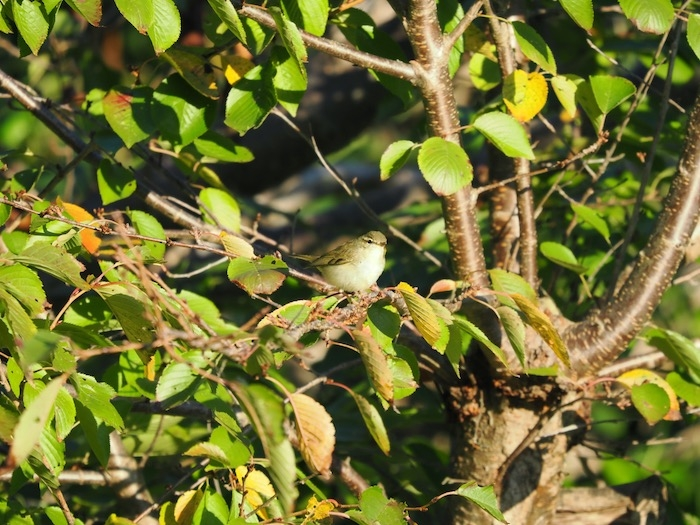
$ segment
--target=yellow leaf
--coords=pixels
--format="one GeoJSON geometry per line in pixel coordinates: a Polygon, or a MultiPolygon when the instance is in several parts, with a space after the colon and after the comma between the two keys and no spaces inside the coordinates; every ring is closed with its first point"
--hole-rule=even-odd
{"type": "Polygon", "coordinates": [[[219,236],[226,252],[238,257],[242,257],[247,259],[251,259],[255,257],[254,248],[245,240],[230,234],[224,231],[222,231],[219,236]]]}
{"type": "Polygon", "coordinates": [[[234,84],[256,65],[253,62],[246,58],[236,55],[222,57],[222,61],[224,69],[225,78],[230,85],[234,84]]]}
{"type": "Polygon", "coordinates": [[[301,453],[309,467],[322,474],[329,473],[333,452],[335,448],[335,429],[330,416],[322,405],[306,394],[290,394],[290,403],[295,413],[297,436],[301,453]]]}
{"type": "Polygon", "coordinates": [[[359,352],[371,383],[381,398],[392,404],[394,399],[393,384],[393,378],[386,353],[381,348],[377,342],[372,336],[368,327],[361,330],[353,330],[352,336],[356,343],[359,352]]]}
{"type": "Polygon", "coordinates": [[[303,523],[304,524],[312,523],[319,520],[323,520],[329,518],[331,513],[336,507],[336,503],[332,500],[324,500],[319,502],[315,496],[311,496],[307,504],[306,509],[307,513],[303,523]]]}
{"type": "Polygon", "coordinates": [[[680,419],[680,408],[678,398],[675,392],[669,383],[661,377],[650,370],[642,369],[635,369],[624,373],[617,378],[617,381],[621,383],[629,389],[635,386],[642,385],[646,383],[652,383],[658,386],[664,390],[668,396],[670,403],[670,407],[668,413],[664,416],[663,420],[676,420],[680,419]]]}
{"type": "Polygon", "coordinates": [[[267,519],[267,513],[263,507],[264,502],[274,497],[275,493],[274,489],[268,477],[262,472],[258,470],[250,470],[245,466],[240,466],[235,469],[235,475],[238,481],[236,489],[243,493],[245,501],[253,507],[258,515],[264,519],[267,519]]]}
{"type": "MultiPolygon", "coordinates": [[[[83,223],[91,223],[95,220],[94,216],[81,207],[75,204],[63,202],[62,205],[63,208],[73,220],[83,223]]],[[[80,232],[81,243],[83,246],[89,253],[94,254],[98,251],[101,241],[94,230],[88,229],[82,229],[80,232]]]]}
{"type": "Polygon", "coordinates": [[[522,70],[515,70],[504,79],[503,94],[504,102],[513,117],[522,122],[526,122],[530,120],[540,112],[546,103],[548,92],[547,82],[541,73],[535,72],[529,74],[522,70]]]}
{"type": "Polygon", "coordinates": [[[204,495],[203,491],[195,490],[189,490],[180,496],[175,504],[174,513],[175,520],[178,525],[187,525],[191,523],[195,512],[199,505],[204,495]]]}
{"type": "Polygon", "coordinates": [[[550,319],[531,301],[523,295],[517,293],[513,293],[509,295],[515,302],[520,310],[524,313],[529,323],[548,345],[559,359],[568,367],[570,367],[570,361],[567,349],[561,337],[554,327],[550,319]]]}

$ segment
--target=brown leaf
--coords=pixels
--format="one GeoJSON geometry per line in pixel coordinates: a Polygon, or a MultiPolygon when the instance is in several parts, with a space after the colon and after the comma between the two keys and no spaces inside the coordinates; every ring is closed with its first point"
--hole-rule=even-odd
{"type": "Polygon", "coordinates": [[[324,474],[329,472],[333,452],[335,448],[335,429],[330,416],[323,406],[312,398],[304,394],[290,394],[290,402],[295,414],[297,436],[301,453],[308,466],[317,472],[324,474]]]}
{"type": "Polygon", "coordinates": [[[372,385],[379,395],[389,403],[393,405],[394,391],[392,374],[388,362],[387,356],[375,339],[372,336],[368,328],[360,330],[354,330],[352,334],[372,385]]]}

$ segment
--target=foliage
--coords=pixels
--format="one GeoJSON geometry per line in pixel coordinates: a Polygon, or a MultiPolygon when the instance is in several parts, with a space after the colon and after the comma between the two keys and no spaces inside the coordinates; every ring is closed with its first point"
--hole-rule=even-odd
{"type": "MultiPolygon", "coordinates": [[[[195,8],[196,2],[69,0],[1,0],[0,31],[4,32],[0,84],[9,97],[0,109],[0,161],[7,172],[0,202],[3,251],[0,262],[0,345],[3,349],[0,432],[5,447],[0,513],[7,523],[129,523],[155,516],[164,524],[292,522],[327,523],[334,517],[358,523],[402,524],[422,511],[441,524],[453,519],[443,499],[465,500],[485,516],[505,523],[499,479],[480,486],[476,477],[441,486],[450,469],[443,438],[446,391],[474,374],[474,362],[496,374],[478,386],[520,376],[553,384],[575,382],[578,354],[567,347],[566,324],[583,318],[612,296],[625,264],[644,249],[685,132],[682,112],[659,119],[693,76],[700,53],[700,16],[668,0],[626,1],[601,9],[589,1],[529,2],[546,14],[505,23],[486,1],[466,7],[453,0],[433,1],[446,74],[430,70],[414,39],[414,62],[369,14],[346,2],[275,0],[263,5],[214,0],[195,8]],[[318,58],[312,49],[342,58],[372,73],[409,124],[375,161],[384,184],[408,166],[417,170],[441,207],[417,203],[383,215],[382,225],[395,236],[388,255],[395,286],[348,296],[334,295],[254,223],[262,208],[231,191],[219,168],[254,160],[239,140],[272,117],[296,118],[310,84],[309,63],[318,58]],[[536,279],[483,247],[500,243],[492,214],[479,210],[477,201],[528,179],[537,208],[536,279]],[[138,490],[105,489],[70,486],[71,473],[100,471],[127,472],[138,490]],[[136,69],[115,71],[88,43],[108,30],[117,33],[136,69]],[[496,25],[502,22],[523,60],[509,70],[496,25]],[[202,45],[188,45],[182,33],[190,15],[202,12],[202,45]],[[434,114],[453,103],[459,126],[445,130],[434,114]],[[470,105],[455,106],[460,74],[470,76],[470,105]],[[485,303],[500,332],[462,304],[485,303]],[[471,245],[460,244],[469,214],[479,218],[471,245]],[[529,167],[498,176],[495,161],[529,167]],[[488,183],[474,181],[487,163],[491,172],[488,183]],[[175,249],[184,249],[193,256],[173,264],[175,249]],[[460,216],[459,201],[467,191],[469,211],[460,216]],[[349,44],[332,40],[330,27],[338,29],[349,44]],[[134,503],[132,508],[115,504],[113,493],[134,503]],[[486,258],[490,272],[471,272],[486,258]],[[309,356],[312,351],[324,354],[317,364],[309,356]],[[57,502],[46,507],[44,492],[57,502]]],[[[700,404],[700,365],[696,344],[670,327],[648,326],[641,338],[664,354],[671,373],[637,367],[578,383],[583,397],[634,405],[643,424],[660,425],[670,434],[695,430],[691,408],[700,404]]],[[[410,6],[391,2],[400,17],[411,18],[410,6]]],[[[698,511],[682,493],[684,511],[698,511]]],[[[321,152],[318,159],[334,174],[321,152]]]]}

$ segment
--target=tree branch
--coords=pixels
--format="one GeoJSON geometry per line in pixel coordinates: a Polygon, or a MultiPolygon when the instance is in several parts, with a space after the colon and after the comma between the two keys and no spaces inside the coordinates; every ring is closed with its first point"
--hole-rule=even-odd
{"type": "MultiPolygon", "coordinates": [[[[508,162],[512,167],[512,173],[516,178],[516,198],[518,214],[510,216],[510,222],[519,221],[517,226],[499,228],[507,233],[509,229],[516,230],[520,241],[520,274],[534,289],[538,289],[539,281],[537,267],[537,232],[535,222],[534,202],[530,176],[526,175],[530,172],[530,162],[524,158],[518,158],[508,162]]],[[[499,65],[504,79],[516,70],[518,59],[511,43],[512,39],[511,25],[502,21],[494,11],[490,1],[486,0],[485,7],[498,52],[499,65]]],[[[505,188],[500,192],[494,193],[494,207],[508,209],[507,204],[509,189],[505,188]],[[503,199],[504,203],[498,201],[503,199]]],[[[500,151],[492,149],[494,155],[503,156],[500,151]]],[[[505,235],[504,240],[514,236],[505,235]]],[[[501,252],[505,251],[501,245],[501,252]]],[[[494,173],[499,175],[500,170],[494,173]]]]}
{"type": "Polygon", "coordinates": [[[700,96],[690,112],[684,150],[655,229],[644,250],[637,256],[632,272],[617,294],[600,309],[572,326],[562,334],[572,359],[572,368],[578,376],[590,375],[616,358],[650,318],[678,268],[697,222],[700,211],[700,96]]]}
{"type": "MultiPolygon", "coordinates": [[[[431,0],[394,0],[389,2],[402,20],[415,54],[414,67],[418,73],[417,84],[423,99],[430,135],[441,137],[461,146],[460,126],[452,82],[448,69],[449,49],[440,27],[435,3],[431,0]]],[[[452,195],[442,197],[442,208],[454,271],[460,279],[468,282],[476,289],[489,287],[481,237],[476,217],[476,195],[471,185],[452,195]]],[[[476,13],[470,12],[469,17],[475,17],[476,13]]]]}
{"type": "MultiPolygon", "coordinates": [[[[362,51],[343,43],[313,35],[300,29],[303,42],[308,47],[349,62],[361,67],[402,79],[415,84],[417,80],[417,75],[411,65],[401,61],[388,59],[362,51]]],[[[261,7],[245,4],[238,8],[238,13],[266,27],[277,30],[276,24],[272,16],[261,7]]]]}

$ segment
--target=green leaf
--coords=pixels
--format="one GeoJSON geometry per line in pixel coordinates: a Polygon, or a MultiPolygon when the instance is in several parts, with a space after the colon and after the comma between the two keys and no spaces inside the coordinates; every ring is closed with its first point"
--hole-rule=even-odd
{"type": "Polygon", "coordinates": [[[636,27],[642,31],[658,34],[663,34],[669,30],[674,19],[675,14],[673,5],[671,0],[618,0],[624,14],[636,27]]]}
{"type": "Polygon", "coordinates": [[[38,275],[32,270],[20,264],[14,264],[9,266],[0,266],[0,285],[10,294],[21,303],[25,310],[32,315],[38,315],[44,311],[44,304],[47,300],[42,283],[38,275]]]}
{"type": "Polygon", "coordinates": [[[108,159],[104,158],[101,162],[97,170],[97,179],[99,192],[103,205],[107,205],[129,197],[134,193],[137,187],[134,175],[131,171],[118,164],[113,163],[108,159]]]}
{"type": "Polygon", "coordinates": [[[493,486],[480,487],[473,481],[461,485],[456,491],[457,494],[474,503],[487,512],[494,518],[503,523],[507,523],[506,519],[499,509],[498,502],[493,486]]]}
{"type": "Polygon", "coordinates": [[[229,192],[214,188],[205,188],[200,192],[199,199],[201,203],[201,208],[206,222],[217,225],[228,231],[236,233],[240,231],[241,217],[240,207],[235,199],[229,192]]]}
{"type": "Polygon", "coordinates": [[[154,15],[153,0],[144,0],[136,2],[129,0],[115,0],[115,4],[124,17],[130,23],[142,34],[146,34],[153,21],[154,15]]]}
{"type": "Polygon", "coordinates": [[[153,16],[152,22],[148,26],[148,34],[157,55],[171,47],[179,39],[181,30],[181,23],[180,14],[173,0],[139,0],[152,2],[153,16]]]}
{"type": "Polygon", "coordinates": [[[560,0],[561,5],[574,22],[587,31],[590,31],[592,28],[594,17],[593,5],[592,0],[560,0]]]}
{"type": "Polygon", "coordinates": [[[35,363],[46,363],[49,357],[55,350],[64,346],[63,341],[63,337],[56,333],[45,329],[40,329],[30,338],[26,339],[20,354],[20,362],[25,370],[30,370],[35,363]]]}
{"type": "Polygon", "coordinates": [[[250,294],[264,294],[269,295],[278,289],[281,285],[285,278],[286,271],[288,268],[284,262],[273,256],[269,255],[259,259],[251,260],[240,258],[236,258],[230,261],[227,272],[228,279],[250,294]]]}
{"type": "Polygon", "coordinates": [[[201,136],[193,141],[194,148],[204,157],[199,162],[208,162],[210,158],[219,161],[237,163],[244,163],[251,162],[254,158],[252,152],[247,148],[236,143],[232,140],[212,130],[209,130],[201,136]]]}
{"type": "Polygon", "coordinates": [[[79,426],[83,433],[90,448],[103,468],[107,468],[109,460],[110,448],[109,435],[112,429],[94,415],[93,411],[78,400],[75,403],[76,412],[79,422],[79,426]]]}
{"type": "Polygon", "coordinates": [[[390,451],[390,441],[384,423],[378,410],[368,399],[350,390],[349,391],[357,405],[363,420],[370,434],[383,453],[388,455],[390,451]]]}
{"type": "Polygon", "coordinates": [[[17,408],[4,392],[0,392],[0,440],[1,440],[7,443],[11,442],[14,429],[19,419],[20,414],[17,408]]]}
{"type": "Polygon", "coordinates": [[[177,146],[183,146],[189,144],[206,132],[210,127],[215,115],[215,106],[213,101],[197,92],[179,75],[171,75],[160,84],[153,94],[153,101],[151,105],[151,116],[160,131],[162,136],[177,146]]]}
{"type": "Polygon", "coordinates": [[[506,368],[508,367],[507,358],[502,349],[488,338],[484,332],[476,325],[465,319],[455,318],[455,324],[464,332],[475,339],[483,346],[496,356],[503,364],[506,368]]]}
{"type": "MultiPolygon", "coordinates": [[[[494,290],[508,294],[517,293],[526,297],[531,301],[537,302],[537,294],[525,279],[518,275],[502,269],[493,269],[488,271],[492,285],[494,290]]],[[[499,300],[504,304],[510,306],[515,306],[514,302],[508,302],[505,297],[499,296],[499,300]]]]}
{"type": "Polygon", "coordinates": [[[587,268],[579,263],[576,257],[570,249],[562,244],[550,241],[545,241],[540,246],[540,251],[546,258],[558,265],[573,271],[578,274],[582,274],[586,272],[587,268]]]}
{"type": "Polygon", "coordinates": [[[516,311],[508,306],[499,306],[496,310],[498,314],[509,341],[522,367],[525,368],[525,344],[526,332],[525,325],[516,311]]]}
{"type": "Polygon", "coordinates": [[[346,513],[355,521],[363,525],[372,525],[376,524],[387,525],[405,525],[404,511],[405,505],[385,496],[381,487],[375,486],[367,489],[361,494],[359,503],[360,511],[352,509],[346,513]]]}
{"type": "Polygon", "coordinates": [[[12,330],[12,337],[7,337],[5,343],[15,349],[18,340],[21,341],[27,338],[31,338],[36,332],[36,328],[31,318],[26,312],[19,301],[6,290],[0,286],[0,307],[4,307],[4,315],[0,318],[5,317],[10,329],[12,330]]]}
{"type": "Polygon", "coordinates": [[[125,334],[130,341],[143,344],[147,344],[153,341],[154,337],[152,321],[152,304],[147,295],[132,284],[124,283],[94,285],[94,289],[106,303],[119,322],[125,334]]]}
{"type": "Polygon", "coordinates": [[[590,76],[590,85],[597,104],[604,115],[609,112],[635,93],[636,89],[633,83],[623,77],[619,77],[607,75],[590,76]]]}
{"type": "Polygon", "coordinates": [[[11,2],[12,10],[12,14],[19,33],[34,55],[37,55],[42,45],[47,38],[50,26],[49,17],[47,13],[43,2],[25,0],[11,2]]]}
{"type": "Polygon", "coordinates": [[[580,83],[585,82],[580,77],[570,74],[552,76],[550,83],[557,98],[567,113],[572,119],[576,114],[576,94],[580,83]]]}
{"type": "Polygon", "coordinates": [[[469,64],[469,74],[475,88],[482,91],[488,91],[498,86],[502,80],[502,73],[496,61],[482,53],[475,53],[471,58],[469,64]]]}
{"type": "Polygon", "coordinates": [[[207,361],[200,351],[184,352],[181,356],[182,361],[175,361],[171,362],[166,366],[158,380],[156,391],[156,400],[162,402],[166,407],[170,407],[178,405],[186,401],[193,395],[202,379],[200,374],[196,372],[207,367],[207,361]]]}
{"type": "Polygon", "coordinates": [[[676,332],[660,328],[654,327],[645,329],[641,335],[647,340],[648,344],[657,348],[661,351],[678,366],[683,370],[687,372],[694,382],[700,383],[700,353],[693,341],[676,332]]]}
{"type": "Polygon", "coordinates": [[[393,341],[398,335],[401,325],[401,318],[396,308],[391,304],[380,302],[375,302],[367,311],[367,317],[364,324],[370,329],[372,336],[377,342],[381,348],[388,352],[392,347],[393,341]]]}
{"type": "Polygon", "coordinates": [[[61,389],[58,393],[55,404],[54,412],[56,431],[56,437],[63,442],[73,429],[76,419],[76,406],[72,396],[68,393],[66,389],[61,389]]]}
{"type": "Polygon", "coordinates": [[[575,98],[577,103],[581,105],[582,108],[592,123],[595,131],[599,133],[602,131],[605,120],[605,116],[598,104],[589,81],[584,81],[577,85],[575,98]]]}
{"type": "Polygon", "coordinates": [[[96,27],[99,27],[102,17],[102,0],[67,0],[68,5],[86,19],[87,22],[96,27]]]}
{"type": "Polygon", "coordinates": [[[696,57],[700,58],[700,14],[694,13],[688,17],[686,37],[688,42],[696,57]]]}
{"type": "Polygon", "coordinates": [[[59,391],[63,388],[66,379],[63,375],[54,379],[46,385],[21,415],[13,432],[13,440],[9,454],[11,464],[19,465],[26,459],[40,440],[44,427],[53,411],[54,404],[59,391]]]}
{"type": "Polygon", "coordinates": [[[610,244],[610,233],[608,225],[602,217],[594,210],[584,205],[576,204],[571,204],[573,211],[585,222],[594,228],[597,232],[601,234],[608,244],[610,244]]]}
{"type": "Polygon", "coordinates": [[[396,173],[406,162],[417,145],[413,141],[407,140],[399,140],[389,145],[382,155],[380,161],[380,177],[382,181],[386,180],[392,175],[396,173]]]}
{"type": "Polygon", "coordinates": [[[672,387],[676,394],[687,402],[691,407],[700,407],[700,386],[685,380],[681,375],[676,372],[670,372],[665,378],[668,384],[672,387]]]}
{"type": "Polygon", "coordinates": [[[251,129],[259,126],[263,121],[277,102],[273,80],[274,70],[265,69],[261,66],[256,66],[248,72],[237,82],[232,87],[226,100],[225,124],[243,135],[251,129]]]}
{"type": "Polygon", "coordinates": [[[287,16],[300,28],[316,36],[321,36],[325,33],[329,12],[329,4],[328,0],[281,0],[282,7],[287,16]]]}
{"type": "Polygon", "coordinates": [[[263,448],[265,455],[270,461],[270,475],[279,500],[284,512],[290,512],[298,495],[296,484],[295,458],[293,449],[284,432],[284,407],[282,401],[276,393],[262,384],[255,383],[237,391],[236,396],[249,417],[263,448]]]}
{"type": "Polygon", "coordinates": [[[221,468],[232,469],[245,464],[250,460],[252,452],[250,448],[234,436],[223,427],[217,427],[212,432],[208,442],[199,443],[191,447],[188,451],[184,452],[185,455],[194,456],[202,456],[210,458],[217,463],[206,470],[209,470],[221,468]]]}
{"type": "Polygon", "coordinates": [[[496,111],[480,115],[472,125],[506,155],[510,157],[522,157],[533,161],[535,157],[529,142],[527,134],[521,123],[511,116],[501,112],[496,111]]]}
{"type": "Polygon", "coordinates": [[[70,376],[70,381],[76,389],[77,395],[77,399],[96,417],[103,421],[108,425],[118,430],[122,430],[124,426],[123,421],[119,413],[112,404],[111,400],[116,394],[112,387],[104,383],[97,382],[96,379],[88,375],[80,373],[75,373],[70,376]]]}
{"type": "Polygon", "coordinates": [[[271,7],[267,10],[272,16],[277,26],[278,32],[283,44],[299,71],[299,74],[306,78],[306,70],[304,65],[308,58],[307,51],[298,28],[295,23],[285,16],[282,10],[276,7],[271,7]]]}
{"type": "Polygon", "coordinates": [[[246,34],[243,26],[237,12],[233,6],[230,0],[208,0],[208,2],[217,16],[234,35],[239,40],[245,45],[246,43],[246,34]]]}
{"type": "Polygon", "coordinates": [[[218,98],[219,94],[216,84],[216,77],[213,70],[207,61],[200,54],[192,52],[187,49],[180,46],[173,46],[159,56],[173,66],[182,79],[199,93],[204,96],[211,99],[218,98]]]}
{"type": "Polygon", "coordinates": [[[252,55],[257,56],[261,54],[273,39],[276,34],[274,30],[261,25],[253,20],[245,17],[240,20],[245,32],[245,39],[240,40],[245,42],[252,55]]]}
{"type": "Polygon", "coordinates": [[[542,37],[530,26],[522,22],[514,21],[512,23],[516,39],[520,48],[524,55],[547,72],[556,75],[557,71],[556,63],[551,50],[542,37]]]}
{"type": "Polygon", "coordinates": [[[439,137],[431,137],[421,145],[418,155],[418,165],[421,172],[435,193],[441,196],[451,195],[470,184],[473,177],[473,169],[470,161],[465,151],[458,145],[439,137]]]}
{"type": "Polygon", "coordinates": [[[631,400],[635,407],[648,423],[652,425],[664,418],[669,411],[670,407],[670,400],[668,395],[663,388],[653,383],[648,382],[640,385],[636,385],[631,388],[631,400]]]}
{"type": "MultiPolygon", "coordinates": [[[[406,62],[406,57],[401,47],[390,35],[376,27],[374,20],[364,11],[355,8],[351,8],[343,11],[334,18],[334,22],[348,40],[360,50],[389,59],[406,62]]],[[[409,107],[414,97],[414,90],[412,85],[407,81],[382,73],[370,70],[371,74],[388,90],[402,101],[404,107],[409,107]]]]}
{"type": "Polygon", "coordinates": [[[307,88],[307,80],[305,68],[299,68],[297,62],[283,46],[275,46],[272,51],[270,60],[274,67],[275,71],[273,79],[273,83],[277,100],[292,116],[296,116],[298,107],[307,88]]]}
{"type": "Polygon", "coordinates": [[[155,239],[159,239],[163,242],[159,242],[152,240],[142,240],[143,245],[142,256],[145,262],[149,263],[156,262],[162,262],[166,249],[166,239],[165,232],[161,224],[151,215],[145,212],[138,210],[130,210],[129,215],[133,227],[139,235],[155,239]]]}
{"type": "Polygon", "coordinates": [[[152,98],[152,90],[147,87],[137,87],[132,90],[112,89],[106,94],[102,101],[102,105],[105,117],[110,126],[128,148],[149,137],[155,129],[151,116],[150,109],[152,98]]]}

